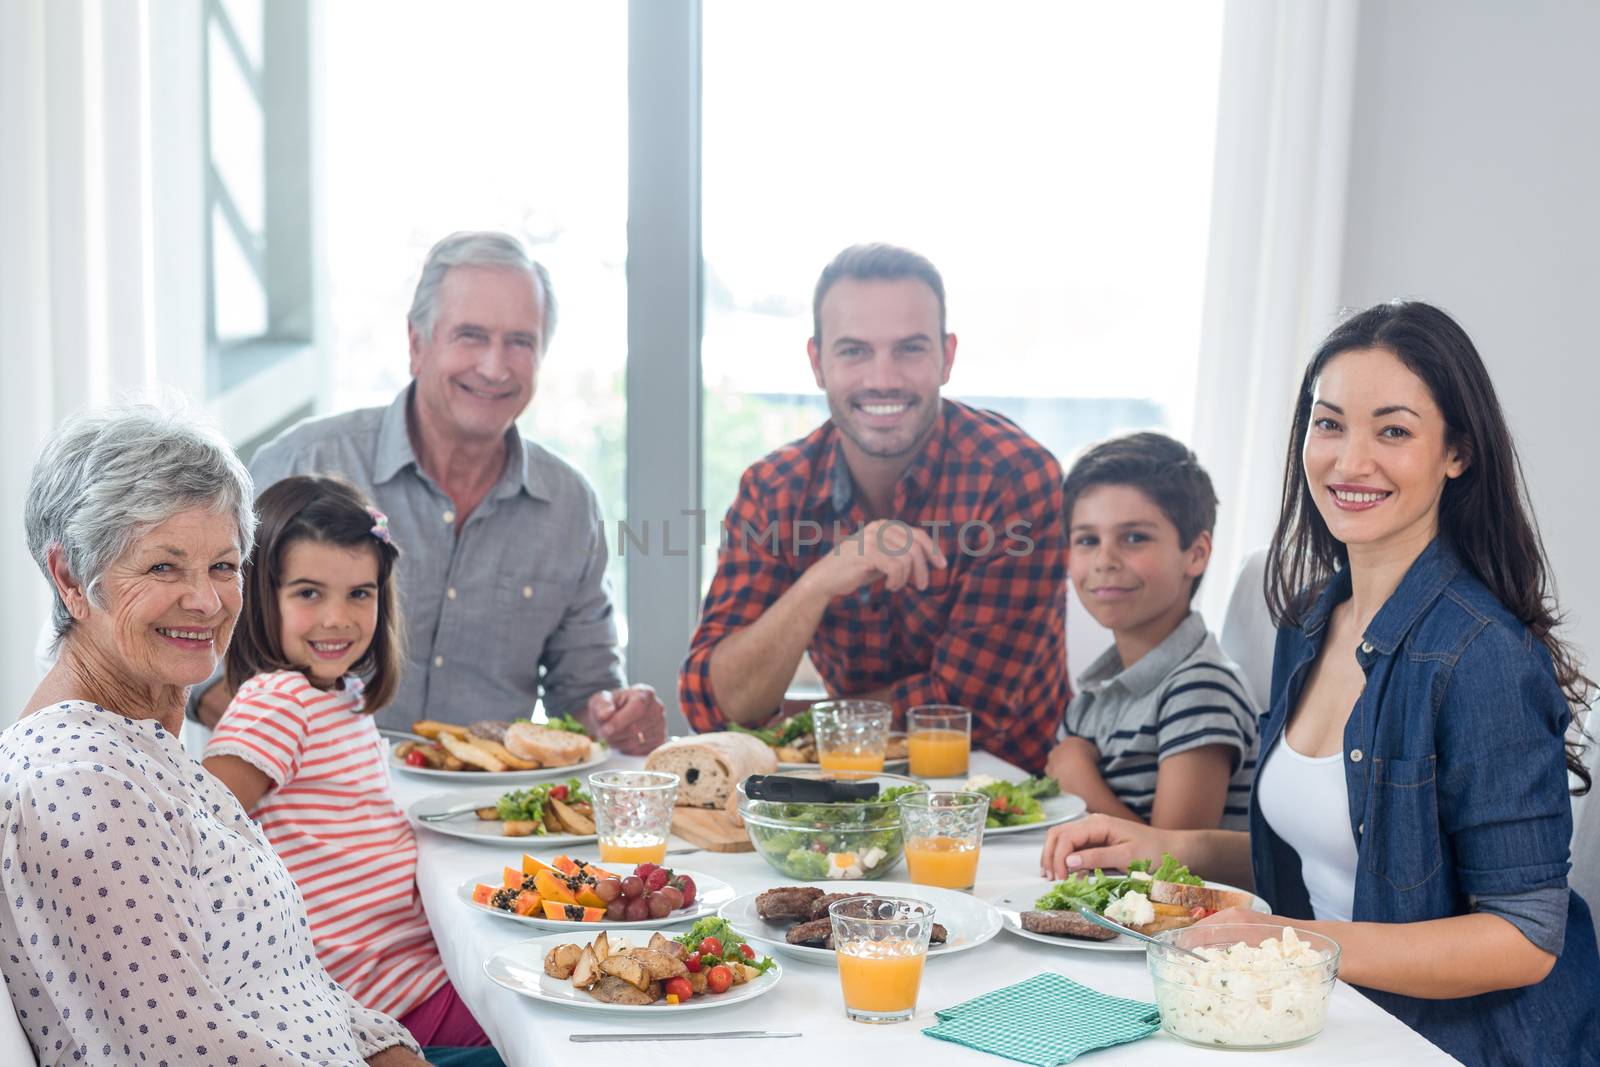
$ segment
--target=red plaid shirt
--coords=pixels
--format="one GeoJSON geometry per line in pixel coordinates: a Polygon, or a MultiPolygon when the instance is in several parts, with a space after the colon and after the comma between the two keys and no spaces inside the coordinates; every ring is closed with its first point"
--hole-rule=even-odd
{"type": "MultiPolygon", "coordinates": [[[[881,580],[831,602],[808,649],[831,695],[855,695],[890,686],[897,717],[916,704],[947,703],[974,709],[974,743],[1031,772],[1041,774],[1070,691],[1065,662],[1065,562],[1061,467],[1050,453],[1003,416],[944,400],[942,425],[896,486],[891,514],[932,534],[951,565],[932,571],[929,589],[887,592],[881,580]]],[[[723,637],[754,622],[814,562],[869,521],[854,493],[832,421],[803,439],[776,451],[747,470],[723,525],[719,564],[680,678],[680,704],[691,726],[702,733],[726,724],[713,693],[710,671],[712,652],[723,637]]]]}

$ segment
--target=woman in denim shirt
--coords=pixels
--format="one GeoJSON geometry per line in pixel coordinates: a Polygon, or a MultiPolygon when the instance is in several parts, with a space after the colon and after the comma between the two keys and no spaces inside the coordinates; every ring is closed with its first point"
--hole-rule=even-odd
{"type": "Polygon", "coordinates": [[[1280,518],[1267,573],[1268,600],[1279,628],[1270,708],[1261,725],[1261,764],[1252,801],[1250,832],[1156,830],[1098,816],[1052,830],[1041,860],[1049,877],[1171,852],[1208,877],[1257,887],[1275,916],[1222,912],[1209,921],[1272,921],[1327,934],[1342,946],[1341,976],[1457,1059],[1474,1064],[1600,1062],[1600,958],[1589,908],[1567,885],[1569,835],[1568,773],[1590,780],[1567,731],[1591,684],[1554,631],[1557,620],[1543,550],[1524,499],[1514,446],[1483,362],[1462,329],[1440,310],[1417,302],[1370,308],[1332,332],[1306,369],[1296,408],[1280,518]]]}

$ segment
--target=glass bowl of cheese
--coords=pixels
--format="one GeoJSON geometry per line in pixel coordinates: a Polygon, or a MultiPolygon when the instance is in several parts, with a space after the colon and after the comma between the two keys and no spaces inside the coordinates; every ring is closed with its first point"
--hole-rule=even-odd
{"type": "Polygon", "coordinates": [[[1340,947],[1333,939],[1316,933],[1270,924],[1202,924],[1158,933],[1159,944],[1148,946],[1147,957],[1162,1027],[1176,1038],[1203,1047],[1260,1050],[1290,1047],[1311,1040],[1323,1030],[1339,964],[1340,947]],[[1178,947],[1200,955],[1200,960],[1178,951],[1178,947]]]}

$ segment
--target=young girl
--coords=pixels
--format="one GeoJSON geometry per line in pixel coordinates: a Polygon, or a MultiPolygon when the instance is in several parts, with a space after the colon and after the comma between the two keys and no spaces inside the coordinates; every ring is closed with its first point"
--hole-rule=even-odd
{"type": "Polygon", "coordinates": [[[260,825],[304,896],[316,953],[327,970],[359,1003],[398,1018],[425,1046],[486,1046],[489,1042],[448,981],[415,886],[417,855],[413,833],[390,793],[384,743],[371,718],[393,695],[404,659],[393,571],[398,554],[385,519],[350,485],[330,478],[295,476],[273,484],[257,498],[258,534],[254,555],[244,566],[245,605],[227,656],[227,682],[236,692],[205,751],[203,765],[229,788],[260,825]]]}
{"type": "Polygon", "coordinates": [[[1333,331],[1307,367],[1296,406],[1280,518],[1267,573],[1268,600],[1280,629],[1248,832],[1159,830],[1097,816],[1050,832],[1042,862],[1050,876],[1171,852],[1200,874],[1257,888],[1279,918],[1224,911],[1214,921],[1273,922],[1325,934],[1343,947],[1339,975],[1457,1059],[1470,1064],[1593,1062],[1600,1043],[1600,963],[1590,909],[1567,885],[1570,831],[1569,772],[1588,787],[1590,775],[1565,739],[1592,686],[1554,631],[1558,617],[1539,538],[1527,507],[1511,437],[1482,360],[1461,328],[1440,310],[1418,302],[1374,306],[1333,331]]]}

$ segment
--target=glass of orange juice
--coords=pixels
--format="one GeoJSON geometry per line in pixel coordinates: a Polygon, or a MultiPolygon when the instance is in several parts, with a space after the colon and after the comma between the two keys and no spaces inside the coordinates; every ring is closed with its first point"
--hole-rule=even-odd
{"type": "Polygon", "coordinates": [[[952,791],[948,792],[921,792],[898,797],[896,801],[901,817],[906,862],[912,883],[944,888],[966,890],[975,884],[981,842],[987,816],[989,797],[979,792],[952,791]]]}
{"type": "Polygon", "coordinates": [[[879,773],[883,771],[889,729],[893,716],[892,706],[880,701],[840,700],[814,703],[811,710],[820,766],[824,771],[879,773]]]}
{"type": "Polygon", "coordinates": [[[933,905],[915,899],[866,896],[838,901],[829,907],[846,1015],[851,1020],[872,1023],[907,1022],[914,1014],[935,914],[933,905]]]}
{"type": "Polygon", "coordinates": [[[601,861],[622,864],[663,863],[672,822],[679,778],[676,774],[646,771],[606,771],[588,776],[601,861]]]}
{"type": "Polygon", "coordinates": [[[907,714],[907,737],[910,773],[918,777],[935,778],[963,777],[967,775],[970,749],[972,712],[967,708],[951,705],[921,705],[910,708],[907,714]]]}

